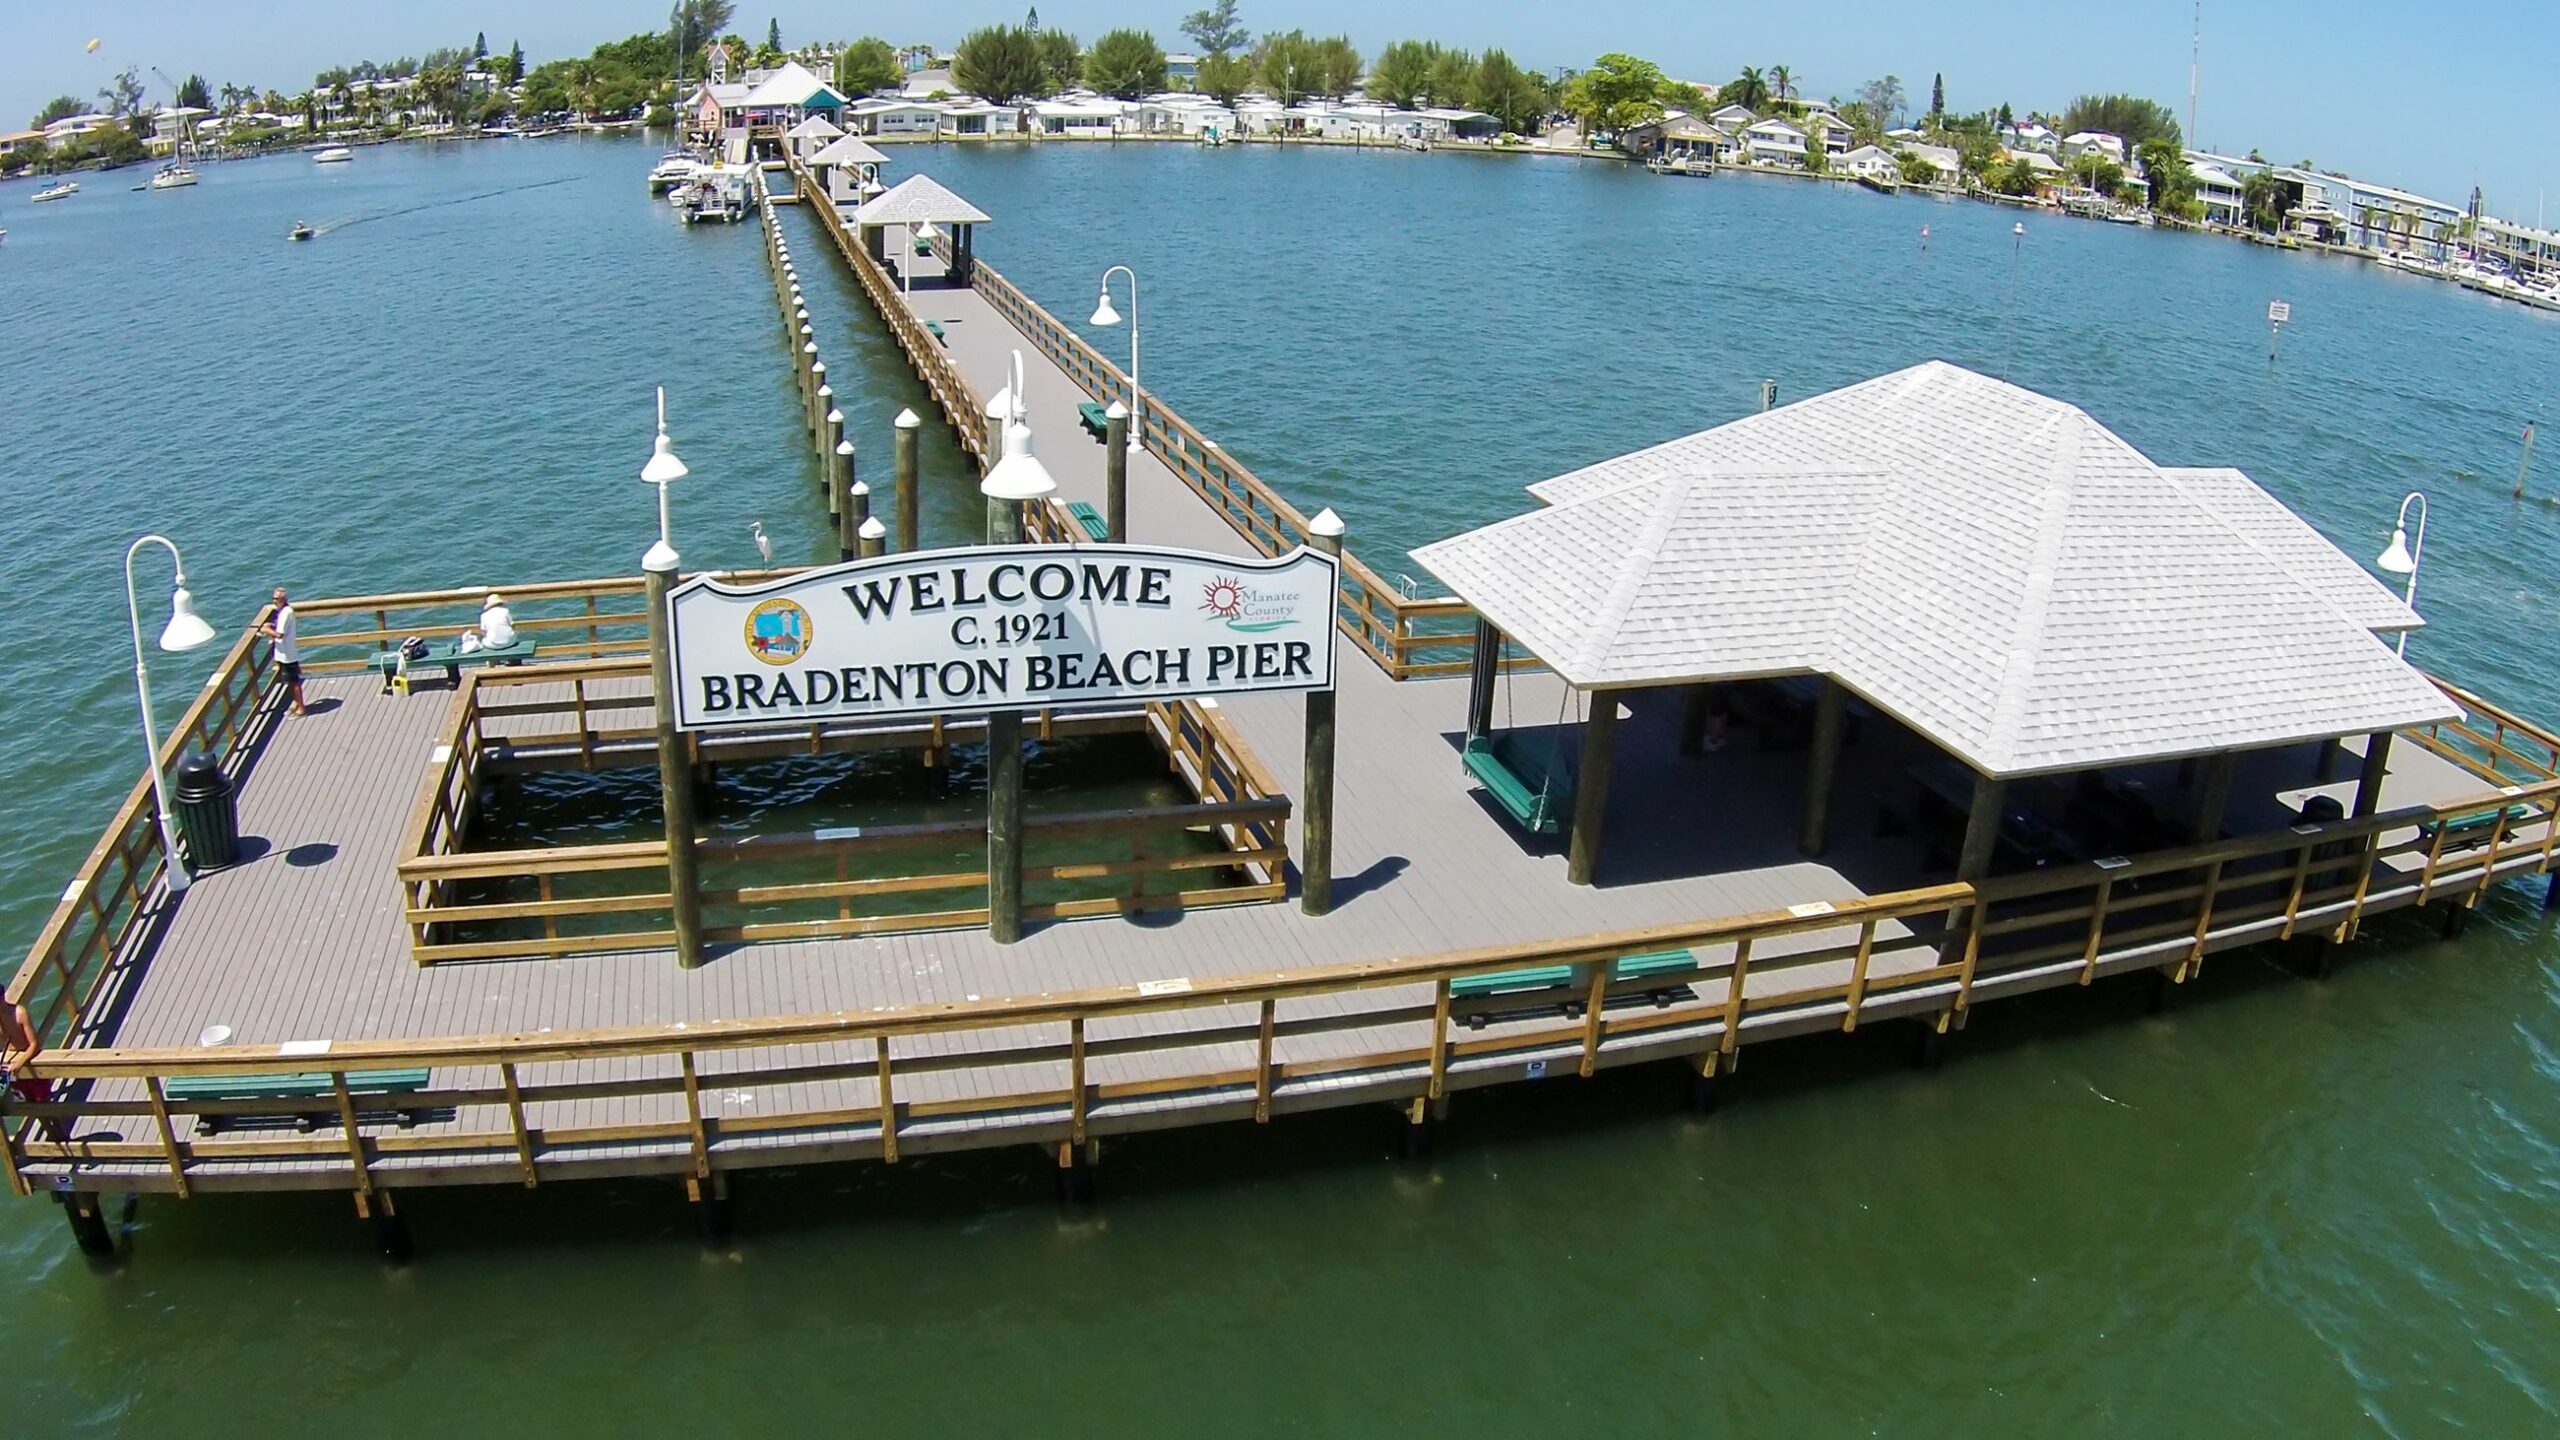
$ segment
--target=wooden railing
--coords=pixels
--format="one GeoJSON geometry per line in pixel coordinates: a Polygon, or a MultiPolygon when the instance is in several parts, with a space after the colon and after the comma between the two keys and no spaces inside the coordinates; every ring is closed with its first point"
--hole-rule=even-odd
{"type": "Polygon", "coordinates": [[[637,577],[491,586],[295,602],[306,673],[320,675],[368,670],[376,656],[411,635],[446,639],[475,626],[484,598],[495,589],[505,598],[519,635],[535,641],[541,660],[641,655],[646,653],[646,618],[643,581],[637,577]]]}
{"type": "MultiPolygon", "coordinates": [[[[649,710],[645,662],[611,660],[466,673],[441,732],[401,844],[397,881],[417,963],[667,948],[673,942],[664,840],[471,851],[464,843],[493,740],[504,740],[509,766],[593,765],[615,748],[654,764],[654,724],[601,724],[612,711],[649,710]]],[[[1210,703],[1184,701],[1113,712],[1036,712],[1025,728],[1037,740],[1136,730],[1150,735],[1199,802],[1180,806],[1030,816],[1024,825],[1027,851],[1054,857],[1024,868],[1036,899],[1024,912],[1041,919],[1273,900],[1284,895],[1289,801],[1210,703]]],[[[718,919],[705,934],[721,942],[879,933],[985,923],[984,820],[978,818],[697,841],[705,872],[750,878],[706,885],[704,900],[718,919]]],[[[983,720],[935,720],[887,725],[798,725],[686,738],[691,762],[898,748],[937,756],[983,730],[983,720]]]]}
{"type": "Polygon", "coordinates": [[[896,283],[862,246],[857,227],[849,226],[797,158],[790,159],[790,174],[801,193],[819,195],[819,201],[806,207],[832,239],[866,295],[953,428],[961,445],[982,468],[990,463],[982,402],[977,398],[948,353],[899,298],[896,283]]]}
{"type": "Polygon", "coordinates": [[[142,1165],[182,1192],[201,1166],[244,1161],[343,1159],[328,1182],[369,1190],[384,1157],[434,1156],[528,1182],[577,1168],[584,1150],[657,1144],[698,1175],[775,1132],[802,1132],[842,1153],[897,1159],[903,1136],[1082,1139],[1095,1130],[1147,1123],[1139,1112],[1179,1095],[1198,1117],[1269,1116],[1277,1106],[1339,1103],[1357,1080],[1362,1095],[1431,1096],[1519,1075],[1523,1057],[1588,1073],[1610,1063],[1675,1054],[1726,1065],[1744,1040],[1910,1016],[1945,1028],[1979,1000],[2135,968],[2189,976],[2211,951],[2296,933],[2347,934],[2363,914],[2433,898],[2469,902],[2497,878],[2548,869],[2560,780],[2455,801],[2141,857],[1708,921],[1442,954],[909,1008],[549,1034],[335,1044],[321,1061],[268,1046],[165,1050],[66,1050],[44,1056],[38,1074],[90,1084],[83,1097],[12,1109],[66,1127],[67,1138],[20,1130],[8,1161],[21,1187],[23,1166],[142,1165]],[[329,1072],[335,1094],[308,1100],[176,1102],[166,1092],[173,1078],[284,1070],[329,1072]],[[395,1134],[362,1122],[349,1073],[407,1067],[428,1069],[433,1083],[397,1104],[448,1118],[395,1134]],[[1541,998],[1468,999],[1456,979],[1549,966],[1572,967],[1572,979],[1541,998]],[[2525,805],[2530,817],[2453,847],[2440,824],[2489,806],[2525,805]],[[244,1133],[238,1122],[335,1116],[338,1136],[244,1133]],[[1615,980],[1617,956],[1686,950],[1685,969],[1615,980]],[[580,1124],[575,1107],[591,1100],[642,1100],[647,1119],[580,1124]],[[179,1135],[187,1116],[234,1121],[233,1133],[179,1135]],[[1098,1079],[1095,1062],[1133,1057],[1123,1079],[1098,1079]],[[964,1069],[971,1084],[936,1084],[933,1077],[964,1069]]]}

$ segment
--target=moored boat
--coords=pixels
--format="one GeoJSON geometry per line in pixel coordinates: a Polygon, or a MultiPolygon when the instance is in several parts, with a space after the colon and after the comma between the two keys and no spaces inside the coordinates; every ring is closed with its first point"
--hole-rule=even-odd
{"type": "Polygon", "coordinates": [[[648,184],[652,194],[663,193],[696,177],[701,169],[701,162],[688,151],[673,150],[666,153],[648,174],[648,184]]]}
{"type": "Polygon", "coordinates": [[[353,157],[352,147],[342,146],[331,146],[316,151],[313,156],[315,163],[324,164],[349,162],[353,157]]]}
{"type": "Polygon", "coordinates": [[[172,161],[161,166],[148,183],[148,188],[155,191],[194,186],[200,182],[196,171],[181,162],[172,161]]]}
{"type": "Polygon", "coordinates": [[[76,182],[64,181],[37,191],[31,198],[31,202],[36,203],[61,200],[79,192],[80,188],[76,182]]]}

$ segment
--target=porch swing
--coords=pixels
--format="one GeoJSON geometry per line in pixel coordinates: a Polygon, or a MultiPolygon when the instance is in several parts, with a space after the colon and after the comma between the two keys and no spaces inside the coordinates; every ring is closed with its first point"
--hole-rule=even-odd
{"type": "Polygon", "coordinates": [[[1559,710],[1544,760],[1526,752],[1530,748],[1513,728],[1512,680],[1508,671],[1500,670],[1500,647],[1495,645],[1488,661],[1486,645],[1478,644],[1476,662],[1480,674],[1488,666],[1500,673],[1505,724],[1499,734],[1469,734],[1461,752],[1465,770],[1522,829],[1535,836],[1561,833],[1574,806],[1574,782],[1563,753],[1563,723],[1576,691],[1568,685],[1560,696],[1559,710]]]}

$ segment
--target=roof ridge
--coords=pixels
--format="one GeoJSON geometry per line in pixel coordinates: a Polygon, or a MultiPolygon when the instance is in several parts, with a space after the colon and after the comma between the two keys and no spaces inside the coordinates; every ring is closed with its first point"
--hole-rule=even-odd
{"type": "Polygon", "coordinates": [[[2056,432],[2046,465],[2046,483],[2036,498],[2038,514],[2035,546],[2001,664],[2000,678],[1986,726],[1984,752],[2004,769],[2009,768],[2019,738],[2017,733],[2037,673],[2035,640],[2041,635],[2047,617],[2060,551],[2067,532],[2083,445],[2096,422],[2067,404],[2063,414],[2052,416],[2047,428],[2056,432]]]}
{"type": "Polygon", "coordinates": [[[1707,477],[1701,471],[1666,478],[1640,533],[1623,556],[1608,593],[1596,611],[1572,666],[1577,673],[1594,674],[1614,649],[1617,636],[1643,589],[1644,583],[1674,528],[1691,491],[1707,477]]]}

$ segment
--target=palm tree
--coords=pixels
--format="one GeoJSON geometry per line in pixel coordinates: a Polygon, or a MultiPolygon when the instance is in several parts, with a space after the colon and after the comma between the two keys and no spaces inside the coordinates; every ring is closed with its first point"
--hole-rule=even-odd
{"type": "Polygon", "coordinates": [[[1795,99],[1795,89],[1790,67],[1783,65],[1772,66],[1769,75],[1769,84],[1775,99],[1782,103],[1795,99]]]}
{"type": "Polygon", "coordinates": [[[1769,88],[1766,78],[1758,68],[1745,66],[1737,80],[1720,92],[1720,98],[1757,112],[1769,102],[1769,88]]]}

